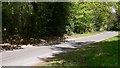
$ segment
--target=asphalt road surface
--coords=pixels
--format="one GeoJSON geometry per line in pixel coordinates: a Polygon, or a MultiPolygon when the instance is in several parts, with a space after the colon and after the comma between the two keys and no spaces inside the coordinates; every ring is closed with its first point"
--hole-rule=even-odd
{"type": "Polygon", "coordinates": [[[71,39],[65,39],[69,42],[62,42],[59,44],[54,45],[50,46],[39,46],[27,47],[23,49],[16,50],[10,51],[4,51],[0,53],[0,57],[2,57],[0,60],[0,65],[5,66],[30,66],[34,65],[34,64],[39,62],[39,63],[44,61],[43,58],[52,57],[53,57],[53,54],[58,54],[62,52],[66,52],[72,50],[72,49],[80,47],[82,45],[84,45],[97,42],[107,39],[114,36],[118,35],[118,32],[104,32],[96,35],[84,37],[75,38],[71,39]]]}

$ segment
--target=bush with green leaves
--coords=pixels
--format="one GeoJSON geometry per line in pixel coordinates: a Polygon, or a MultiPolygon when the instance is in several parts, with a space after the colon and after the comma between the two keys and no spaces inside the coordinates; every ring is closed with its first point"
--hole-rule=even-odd
{"type": "Polygon", "coordinates": [[[74,33],[81,33],[97,31],[112,30],[119,30],[119,19],[113,19],[112,16],[113,15],[110,9],[111,6],[116,6],[114,7],[118,8],[117,13],[114,15],[119,15],[119,3],[95,2],[56,2],[3,2],[2,5],[3,5],[2,8],[2,30],[3,34],[2,35],[3,41],[6,40],[14,40],[16,35],[20,37],[19,38],[28,40],[31,38],[37,39],[47,37],[52,37],[54,36],[59,37],[63,37],[65,33],[66,34],[71,35],[74,33]]]}

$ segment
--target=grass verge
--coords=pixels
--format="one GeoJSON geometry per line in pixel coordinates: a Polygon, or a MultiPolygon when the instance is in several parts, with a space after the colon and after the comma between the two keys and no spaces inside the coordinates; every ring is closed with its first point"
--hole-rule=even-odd
{"type": "Polygon", "coordinates": [[[70,36],[66,36],[69,38],[74,38],[81,37],[90,36],[102,33],[103,32],[105,31],[100,31],[102,32],[98,31],[100,32],[97,31],[95,32],[90,32],[82,34],[79,34],[75,33],[70,36]]]}
{"type": "Polygon", "coordinates": [[[62,66],[62,68],[64,67],[67,68],[64,66],[116,66],[120,65],[118,63],[118,49],[119,51],[118,46],[119,43],[120,45],[120,33],[119,35],[108,39],[100,42],[96,43],[90,45],[82,46],[79,48],[73,51],[66,54],[63,54],[59,55],[52,59],[49,59],[49,62],[44,66],[52,66],[54,68],[54,67],[57,68],[54,66],[62,66]]]}

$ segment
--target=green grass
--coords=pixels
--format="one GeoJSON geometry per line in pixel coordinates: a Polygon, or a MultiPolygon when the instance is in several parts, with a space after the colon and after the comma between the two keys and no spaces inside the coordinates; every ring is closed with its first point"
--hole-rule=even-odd
{"type": "Polygon", "coordinates": [[[75,33],[70,36],[67,37],[72,38],[81,37],[90,36],[102,33],[104,31],[99,32],[101,31],[98,32],[98,31],[94,32],[88,32],[83,34],[79,34],[75,33]]]}
{"type": "Polygon", "coordinates": [[[73,51],[66,54],[62,54],[58,55],[54,58],[53,59],[49,59],[49,61],[47,65],[48,66],[54,66],[52,67],[57,66],[63,66],[61,67],[68,66],[118,66],[118,44],[120,44],[120,42],[117,41],[120,41],[120,33],[119,35],[108,39],[100,42],[96,43],[90,45],[82,46],[79,48],[73,51]]]}

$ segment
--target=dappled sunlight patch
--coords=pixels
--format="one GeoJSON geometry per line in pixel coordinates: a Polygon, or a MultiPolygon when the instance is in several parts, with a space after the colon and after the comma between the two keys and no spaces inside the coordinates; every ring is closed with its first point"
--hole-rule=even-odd
{"type": "Polygon", "coordinates": [[[54,65],[58,65],[63,63],[63,60],[59,61],[54,61],[50,62],[51,63],[47,65],[49,66],[54,65]]]}
{"type": "Polygon", "coordinates": [[[96,54],[96,57],[107,55],[109,56],[110,54],[109,53],[105,53],[101,52],[101,53],[96,54]]]}

